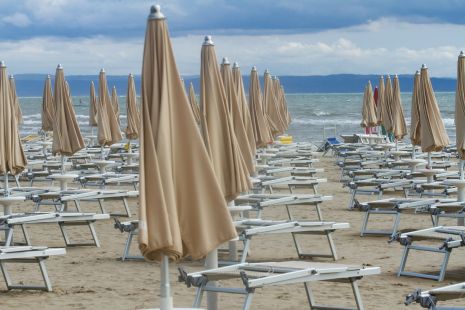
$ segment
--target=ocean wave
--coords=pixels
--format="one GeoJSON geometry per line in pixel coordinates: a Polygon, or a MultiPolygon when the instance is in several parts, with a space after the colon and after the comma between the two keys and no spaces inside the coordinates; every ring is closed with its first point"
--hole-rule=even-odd
{"type": "Polygon", "coordinates": [[[319,111],[311,113],[315,116],[327,116],[332,115],[332,113],[324,111],[319,111]]]}

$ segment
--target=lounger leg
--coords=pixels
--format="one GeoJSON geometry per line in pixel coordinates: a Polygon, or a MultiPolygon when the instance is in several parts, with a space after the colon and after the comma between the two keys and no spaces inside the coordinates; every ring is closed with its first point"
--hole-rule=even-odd
{"type": "Polygon", "coordinates": [[[0,261],[0,267],[2,271],[3,276],[8,290],[10,290],[11,284],[12,286],[12,281],[10,276],[6,267],[6,264],[4,262],[0,261]]]}
{"type": "Polygon", "coordinates": [[[370,210],[367,210],[365,213],[363,223],[362,221],[361,233],[360,231],[360,236],[363,237],[366,231],[368,223],[370,212],[370,210]]]}
{"type": "Polygon", "coordinates": [[[246,295],[243,307],[243,310],[249,310],[251,306],[253,295],[255,293],[251,292],[248,292],[246,295]]]}
{"type": "Polygon", "coordinates": [[[126,241],[123,254],[121,258],[122,261],[125,261],[129,254],[130,246],[132,242],[132,238],[133,238],[132,232],[130,232],[126,241]]]}
{"type": "Polygon", "coordinates": [[[410,248],[409,245],[405,245],[403,253],[401,259],[399,270],[397,274],[397,277],[400,277],[401,273],[404,272],[406,263],[408,256],[410,248]]]}
{"type": "Polygon", "coordinates": [[[357,280],[357,278],[350,278],[349,280],[351,284],[352,289],[354,294],[355,300],[357,307],[358,310],[364,310],[362,300],[358,286],[356,282],[357,280]]]}
{"type": "Polygon", "coordinates": [[[131,215],[131,211],[130,211],[126,197],[123,197],[123,203],[126,213],[127,217],[129,217],[130,219],[131,215]]]}
{"type": "Polygon", "coordinates": [[[101,199],[97,199],[102,215],[103,214],[107,213],[106,210],[105,210],[101,199]]]}
{"type": "Polygon", "coordinates": [[[247,256],[249,252],[250,244],[251,240],[250,237],[245,237],[244,242],[244,246],[242,254],[240,263],[245,263],[247,258],[247,256]]]}
{"type": "Polygon", "coordinates": [[[335,245],[333,240],[332,237],[331,232],[326,232],[326,236],[329,244],[332,255],[334,261],[336,261],[338,258],[335,245]]]}
{"type": "Polygon", "coordinates": [[[392,231],[391,238],[394,238],[395,237],[398,230],[398,227],[400,222],[400,218],[401,214],[399,212],[397,213],[396,214],[394,222],[392,231]]]}
{"type": "Polygon", "coordinates": [[[355,194],[356,196],[356,191],[355,189],[351,189],[351,196],[349,200],[348,209],[351,210],[352,210],[354,206],[355,194]]]}
{"type": "Polygon", "coordinates": [[[438,277],[438,281],[443,281],[445,277],[446,271],[447,266],[451,251],[449,250],[448,250],[443,254],[445,255],[444,258],[442,265],[441,263],[440,272],[438,277]]]}
{"type": "Polygon", "coordinates": [[[27,245],[31,245],[30,239],[26,228],[24,225],[25,224],[21,224],[20,226],[22,231],[26,246],[27,245]]]}
{"type": "Polygon", "coordinates": [[[323,218],[321,210],[319,204],[314,205],[316,206],[316,210],[318,218],[319,221],[323,221],[323,218]]]}
{"type": "Polygon", "coordinates": [[[80,204],[78,200],[74,200],[75,206],[78,212],[81,212],[80,204]]]}
{"type": "Polygon", "coordinates": [[[314,297],[309,283],[305,282],[304,285],[308,302],[311,310],[312,309],[315,305],[314,301],[314,297]]]}
{"type": "Polygon", "coordinates": [[[5,245],[6,247],[11,246],[13,239],[13,229],[11,226],[10,228],[6,230],[5,234],[6,238],[5,241],[5,245]]]}
{"type": "Polygon", "coordinates": [[[204,287],[203,285],[199,287],[198,288],[196,294],[195,300],[194,301],[193,308],[200,308],[201,303],[204,291],[204,287]]]}
{"type": "Polygon", "coordinates": [[[45,285],[46,290],[50,292],[52,291],[52,285],[50,279],[49,279],[45,264],[45,262],[44,258],[40,258],[39,257],[38,262],[41,272],[45,285]]]}
{"type": "Polygon", "coordinates": [[[100,244],[95,230],[94,223],[92,222],[88,222],[88,226],[90,231],[96,247],[100,247],[100,244]]]}

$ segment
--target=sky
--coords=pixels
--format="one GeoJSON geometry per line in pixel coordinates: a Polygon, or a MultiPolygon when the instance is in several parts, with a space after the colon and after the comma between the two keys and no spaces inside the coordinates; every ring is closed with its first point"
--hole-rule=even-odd
{"type": "Polygon", "coordinates": [[[157,1],[139,0],[0,0],[0,59],[5,61],[10,73],[53,73],[58,63],[63,64],[66,74],[98,74],[100,68],[105,68],[108,75],[140,74],[147,15],[152,4],[159,3],[168,23],[179,70],[184,75],[198,75],[200,68],[200,49],[205,35],[212,35],[218,58],[227,57],[231,61],[238,61],[244,74],[255,64],[261,72],[267,68],[275,75],[323,75],[343,73],[366,74],[413,74],[424,62],[429,67],[430,75],[438,77],[455,77],[457,56],[465,47],[465,0],[388,0],[194,0],[161,0],[157,1]]]}

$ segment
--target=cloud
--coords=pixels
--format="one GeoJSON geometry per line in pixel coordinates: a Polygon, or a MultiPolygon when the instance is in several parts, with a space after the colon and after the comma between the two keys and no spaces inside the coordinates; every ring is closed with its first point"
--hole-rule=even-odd
{"type": "Polygon", "coordinates": [[[30,25],[32,23],[31,22],[27,15],[20,13],[14,13],[14,14],[6,16],[2,18],[2,22],[18,27],[26,27],[30,25]]]}

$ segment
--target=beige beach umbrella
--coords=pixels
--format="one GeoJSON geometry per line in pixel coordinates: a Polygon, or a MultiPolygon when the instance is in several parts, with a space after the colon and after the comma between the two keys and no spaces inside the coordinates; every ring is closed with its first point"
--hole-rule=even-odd
{"type": "Polygon", "coordinates": [[[255,140],[257,148],[261,148],[266,146],[268,144],[273,142],[273,138],[269,129],[268,124],[262,109],[262,98],[260,88],[260,84],[257,70],[255,66],[251,70],[249,86],[249,106],[254,132],[255,140]]]}
{"type": "Polygon", "coordinates": [[[199,107],[197,103],[196,96],[193,84],[191,81],[189,88],[189,102],[195,119],[198,124],[200,123],[200,112],[199,107]]]}
{"type": "Polygon", "coordinates": [[[247,136],[244,126],[240,109],[240,105],[237,94],[233,79],[233,75],[232,71],[231,66],[227,58],[223,58],[220,71],[223,85],[225,90],[227,102],[230,108],[230,113],[232,120],[232,124],[235,135],[243,158],[247,167],[249,175],[253,175],[255,170],[254,162],[254,158],[255,154],[252,151],[249,146],[249,142],[247,136]]]}
{"type": "MultiPolygon", "coordinates": [[[[455,115],[456,137],[456,146],[459,157],[462,161],[465,160],[465,55],[463,50],[458,57],[457,70],[457,82],[455,104],[455,115]]],[[[463,162],[460,167],[463,171],[463,162]]]]}
{"type": "Polygon", "coordinates": [[[69,156],[84,148],[85,146],[76,118],[70,95],[66,86],[65,78],[62,65],[58,65],[56,71],[55,77],[54,98],[54,106],[53,110],[54,114],[53,121],[53,137],[52,152],[54,155],[59,154],[63,156],[69,156]]]}
{"type": "Polygon", "coordinates": [[[116,117],[117,123],[118,121],[118,127],[120,124],[120,112],[119,101],[117,93],[116,88],[117,87],[113,86],[111,96],[111,105],[113,108],[114,113],[116,117]]]}
{"type": "Polygon", "coordinates": [[[5,178],[5,196],[8,196],[8,173],[16,175],[23,171],[27,165],[27,161],[22,146],[18,130],[18,121],[15,115],[16,112],[14,103],[14,99],[11,95],[10,84],[5,63],[1,60],[0,65],[0,145],[0,173],[4,174],[5,178]]]}
{"type": "Polygon", "coordinates": [[[128,79],[128,86],[126,99],[127,119],[127,126],[125,129],[125,134],[128,139],[133,140],[139,138],[139,132],[140,116],[139,112],[137,108],[137,100],[135,87],[134,76],[131,74],[129,74],[128,79]]]}
{"type": "Polygon", "coordinates": [[[366,85],[363,99],[362,110],[362,117],[361,126],[365,128],[366,127],[372,127],[376,126],[377,122],[375,108],[373,93],[372,86],[370,81],[368,81],[367,85],[366,85]]]}
{"type": "Polygon", "coordinates": [[[209,157],[194,119],[180,80],[165,19],[157,6],[153,6],[147,24],[143,56],[141,101],[142,105],[142,121],[140,143],[140,207],[139,248],[146,259],[151,260],[162,261],[161,294],[161,308],[171,305],[170,301],[168,259],[176,261],[184,257],[201,258],[223,243],[235,237],[236,233],[220,187],[218,183],[209,157]]]}
{"type": "Polygon", "coordinates": [[[92,81],[91,80],[90,87],[89,106],[89,126],[93,127],[97,127],[97,98],[95,90],[94,82],[92,81]]]}
{"type": "Polygon", "coordinates": [[[414,77],[414,82],[412,95],[411,112],[410,140],[413,146],[417,146],[421,145],[421,141],[420,130],[421,127],[420,122],[419,109],[420,111],[420,72],[421,71],[417,70],[414,77]]]}
{"type": "Polygon", "coordinates": [[[120,128],[109,96],[108,87],[105,70],[101,69],[99,76],[99,84],[97,112],[98,130],[98,141],[99,145],[104,146],[108,146],[118,142],[122,139],[120,128]]]}
{"type": "Polygon", "coordinates": [[[277,76],[273,76],[272,78],[273,84],[273,92],[275,95],[276,99],[277,113],[279,121],[279,125],[281,129],[281,133],[284,133],[287,129],[288,128],[285,113],[285,109],[284,104],[285,104],[282,92],[281,91],[281,86],[279,78],[277,76]]]}
{"type": "Polygon", "coordinates": [[[213,42],[211,40],[210,36],[207,36],[202,46],[201,55],[200,91],[201,130],[208,153],[213,164],[214,170],[226,201],[230,201],[234,199],[241,193],[247,191],[251,188],[251,184],[247,167],[242,155],[239,144],[234,131],[232,118],[228,110],[227,100],[224,88],[222,83],[213,42]]]}
{"type": "Polygon", "coordinates": [[[386,78],[384,91],[383,100],[384,105],[382,111],[382,124],[384,127],[387,133],[392,133],[393,126],[392,113],[392,88],[391,79],[389,75],[386,78]]]}
{"type": "Polygon", "coordinates": [[[43,92],[42,102],[41,119],[42,123],[41,128],[44,131],[53,131],[53,114],[54,116],[53,109],[54,104],[53,101],[53,95],[52,93],[51,78],[49,74],[45,80],[43,92]]]}
{"type": "Polygon", "coordinates": [[[426,65],[422,65],[420,76],[419,110],[420,122],[420,133],[421,147],[423,152],[440,151],[450,143],[439,110],[426,65]]]}
{"type": "Polygon", "coordinates": [[[392,132],[396,140],[402,140],[407,134],[407,128],[405,120],[401,98],[400,88],[398,76],[395,74],[392,92],[391,110],[392,116],[392,132]]]}
{"type": "Polygon", "coordinates": [[[280,89],[281,87],[281,94],[285,111],[286,126],[287,124],[286,131],[289,126],[292,120],[291,115],[289,111],[288,106],[284,89],[284,88],[281,84],[280,89]]]}
{"type": "Polygon", "coordinates": [[[252,154],[256,155],[256,146],[253,126],[251,118],[250,112],[245,93],[242,76],[238,62],[234,62],[232,70],[233,74],[234,86],[235,86],[238,98],[238,103],[240,107],[241,113],[241,118],[243,122],[246,132],[250,150],[251,150],[252,154]]]}
{"type": "Polygon", "coordinates": [[[383,76],[380,76],[379,81],[378,92],[378,96],[376,106],[376,111],[377,125],[383,125],[383,118],[385,106],[385,85],[383,76]]]}
{"type": "Polygon", "coordinates": [[[12,75],[10,75],[9,80],[11,96],[13,97],[13,105],[15,113],[16,118],[17,120],[17,124],[19,125],[23,123],[23,117],[22,112],[17,94],[14,76],[12,75]]]}
{"type": "Polygon", "coordinates": [[[264,77],[263,99],[263,103],[264,111],[269,121],[270,128],[273,136],[275,136],[283,133],[283,128],[281,128],[280,123],[279,115],[277,109],[276,95],[275,97],[273,82],[270,74],[268,70],[265,70],[264,77]]]}

